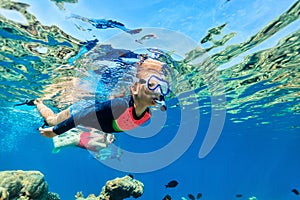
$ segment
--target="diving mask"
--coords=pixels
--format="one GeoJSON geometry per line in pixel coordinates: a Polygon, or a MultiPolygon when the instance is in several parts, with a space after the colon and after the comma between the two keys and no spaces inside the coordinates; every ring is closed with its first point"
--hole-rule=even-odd
{"type": "Polygon", "coordinates": [[[151,91],[158,93],[159,93],[163,96],[166,96],[170,91],[170,87],[168,82],[162,79],[155,75],[151,75],[147,80],[141,79],[140,78],[140,83],[142,84],[146,84],[147,88],[151,91]]]}
{"type": "Polygon", "coordinates": [[[146,80],[142,79],[141,78],[139,82],[142,84],[146,84],[146,85],[149,90],[160,94],[159,97],[160,98],[154,101],[161,106],[161,108],[160,106],[161,111],[166,111],[167,109],[164,97],[165,96],[170,92],[170,87],[168,82],[162,79],[157,76],[153,75],[152,75],[146,80]]]}

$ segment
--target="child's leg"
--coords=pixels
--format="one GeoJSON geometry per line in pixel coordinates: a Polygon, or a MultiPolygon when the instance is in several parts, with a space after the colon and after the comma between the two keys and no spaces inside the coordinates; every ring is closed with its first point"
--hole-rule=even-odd
{"type": "Polygon", "coordinates": [[[102,149],[107,147],[107,144],[106,144],[100,140],[103,140],[98,138],[95,138],[91,139],[88,143],[88,144],[86,148],[89,150],[97,149],[95,150],[100,151],[102,149]]]}
{"type": "Polygon", "coordinates": [[[35,100],[35,102],[34,102],[40,114],[49,125],[49,126],[53,126],[69,118],[70,116],[70,110],[69,108],[60,112],[61,113],[56,114],[48,107],[46,105],[45,106],[41,100],[35,100]]]}
{"type": "Polygon", "coordinates": [[[60,151],[61,148],[71,146],[77,146],[80,141],[80,132],[70,131],[69,131],[65,133],[54,137],[53,140],[54,148],[53,152],[55,153],[60,151]]]}

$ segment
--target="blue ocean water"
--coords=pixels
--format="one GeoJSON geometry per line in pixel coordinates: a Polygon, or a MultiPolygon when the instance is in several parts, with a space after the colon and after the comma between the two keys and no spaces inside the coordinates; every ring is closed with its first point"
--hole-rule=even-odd
{"type": "Polygon", "coordinates": [[[135,2],[118,3],[105,1],[101,4],[95,1],[93,5],[81,2],[45,1],[34,2],[20,1],[29,5],[8,1],[1,2],[1,21],[0,38],[1,44],[0,127],[0,170],[39,170],[44,174],[50,191],[58,193],[62,199],[74,199],[75,192],[82,191],[85,196],[92,193],[98,195],[106,181],[129,174],[144,183],[145,189],[142,199],[162,199],[167,193],[174,199],[188,198],[188,194],[202,193],[202,199],[246,199],[254,197],[260,200],[291,200],[300,198],[291,189],[300,189],[299,128],[299,1],[278,2],[273,0],[265,1],[225,1],[217,0],[209,2],[189,1],[153,1],[145,3],[135,2]],[[131,166],[140,169],[154,169],[146,172],[125,171],[127,156],[121,156],[120,160],[113,159],[121,169],[115,169],[97,160],[87,151],[77,148],[66,148],[55,154],[51,153],[53,148],[52,140],[42,137],[36,129],[44,123],[35,108],[26,106],[14,107],[13,105],[36,97],[46,97],[46,103],[57,111],[63,109],[73,101],[91,97],[89,92],[96,92],[92,95],[102,96],[107,91],[116,90],[130,78],[130,64],[117,62],[114,55],[120,52],[147,52],[147,48],[158,48],[165,51],[164,58],[175,72],[173,79],[172,94],[167,98],[168,111],[163,113],[157,108],[153,110],[154,118],[144,129],[126,133],[117,133],[117,145],[124,150],[141,154],[141,159],[132,162],[131,166]],[[104,19],[104,26],[108,19],[125,25],[102,28],[94,26],[92,20],[86,23],[85,19],[104,19]],[[213,148],[204,157],[199,157],[200,148],[205,143],[213,148]],[[157,39],[149,37],[141,41],[143,45],[139,46],[134,41],[150,33],[158,35],[157,39]],[[75,90],[73,80],[80,80],[79,86],[85,86],[87,93],[75,90]],[[174,179],[180,183],[174,188],[165,188],[165,184],[174,179]],[[158,158],[148,159],[148,152],[157,152],[158,158]],[[178,157],[164,167],[165,161],[174,157],[178,157]],[[88,45],[95,39],[99,40],[95,47],[88,45]],[[79,14],[81,20],[70,18],[73,14],[79,14]],[[215,143],[211,141],[205,142],[205,136],[211,136],[215,143]],[[167,38],[172,36],[177,42],[171,43],[167,38]],[[161,150],[171,144],[175,144],[165,151],[161,150]],[[189,40],[193,41],[197,46],[190,45],[189,40]],[[128,37],[125,43],[118,41],[128,37]],[[188,52],[181,53],[186,47],[188,52]],[[133,136],[142,134],[141,138],[133,136]],[[274,8],[273,4],[281,4],[274,8]]]}

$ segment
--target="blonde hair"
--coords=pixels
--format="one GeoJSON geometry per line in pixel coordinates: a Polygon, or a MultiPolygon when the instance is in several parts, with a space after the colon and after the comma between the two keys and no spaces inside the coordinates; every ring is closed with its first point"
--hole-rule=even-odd
{"type": "Polygon", "coordinates": [[[148,77],[153,74],[161,76],[163,76],[163,74],[162,69],[165,63],[161,62],[160,61],[149,58],[140,62],[137,68],[137,72],[136,77],[140,79],[144,79],[148,77]]]}

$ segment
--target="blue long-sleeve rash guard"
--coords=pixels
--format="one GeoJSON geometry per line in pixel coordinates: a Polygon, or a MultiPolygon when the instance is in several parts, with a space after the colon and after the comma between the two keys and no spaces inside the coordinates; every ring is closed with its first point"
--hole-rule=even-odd
{"type": "MultiPolygon", "coordinates": [[[[116,120],[124,113],[128,110],[132,119],[133,123],[138,124],[133,126],[136,126],[141,124],[148,120],[151,116],[149,108],[148,107],[141,117],[137,117],[134,110],[133,104],[133,100],[132,96],[121,98],[117,98],[103,102],[99,102],[95,101],[96,102],[88,106],[80,108],[79,113],[78,111],[73,113],[71,111],[71,117],[53,127],[53,131],[58,135],[63,133],[71,129],[80,124],[81,125],[90,127],[95,128],[107,133],[118,132],[122,130],[114,125],[116,120]]],[[[128,129],[135,128],[131,127],[128,129]]]]}

